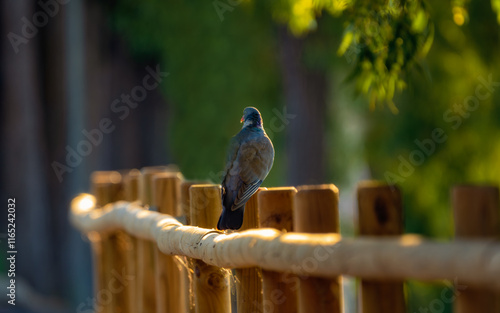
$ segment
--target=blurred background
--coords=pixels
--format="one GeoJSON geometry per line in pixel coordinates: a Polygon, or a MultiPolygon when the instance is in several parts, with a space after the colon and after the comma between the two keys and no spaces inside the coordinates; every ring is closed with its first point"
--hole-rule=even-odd
{"type": "MultiPolygon", "coordinates": [[[[361,179],[377,179],[402,187],[406,231],[440,239],[453,239],[453,224],[449,198],[449,186],[461,183],[500,183],[500,38],[500,1],[384,1],[236,0],[192,1],[5,0],[1,2],[0,98],[1,120],[1,199],[16,197],[17,304],[14,311],[3,294],[0,308],[15,312],[78,312],[81,304],[92,307],[91,260],[88,243],[68,222],[69,201],[79,192],[88,192],[90,172],[176,163],[187,179],[208,179],[219,183],[227,142],[241,128],[239,121],[245,106],[255,106],[262,112],[266,131],[274,142],[277,158],[264,186],[335,183],[341,192],[341,225],[343,236],[355,235],[355,187],[361,179]]],[[[406,288],[411,313],[429,307],[450,286],[444,283],[427,284],[409,281],[406,288]]],[[[6,284],[6,233],[7,213],[0,220],[1,259],[0,268],[2,285],[6,284]]],[[[346,312],[356,312],[351,291],[351,301],[346,301],[346,312]]],[[[445,303],[440,312],[451,312],[451,303],[445,303]]],[[[347,289],[353,290],[354,280],[348,280],[347,289]]]]}

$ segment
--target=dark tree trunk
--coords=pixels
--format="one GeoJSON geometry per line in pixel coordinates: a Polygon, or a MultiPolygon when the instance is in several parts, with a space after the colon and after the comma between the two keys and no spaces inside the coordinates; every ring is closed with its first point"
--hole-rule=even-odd
{"type": "MultiPolygon", "coordinates": [[[[48,166],[46,142],[44,135],[45,128],[40,81],[40,61],[38,57],[40,32],[29,39],[27,43],[19,45],[17,53],[7,38],[2,39],[3,74],[2,87],[3,94],[2,115],[2,129],[3,179],[2,184],[5,188],[6,196],[16,198],[16,249],[18,253],[16,257],[16,278],[18,282],[23,278],[39,291],[48,294],[54,292],[56,288],[55,280],[56,266],[54,261],[55,251],[50,236],[55,226],[49,210],[49,189],[47,184],[48,166]]],[[[35,12],[35,2],[27,0],[2,1],[3,30],[22,36],[23,16],[30,20],[35,12]]],[[[6,198],[1,198],[4,203],[6,208],[6,198]]]]}
{"type": "Polygon", "coordinates": [[[285,28],[279,28],[280,58],[287,110],[289,114],[296,114],[296,117],[289,121],[287,132],[287,184],[292,185],[323,183],[326,175],[324,122],[326,115],[326,99],[327,85],[325,72],[308,69],[303,62],[304,47],[307,43],[307,39],[294,38],[285,28]]]}
{"type": "MultiPolygon", "coordinates": [[[[1,183],[0,193],[6,208],[7,197],[16,197],[16,222],[16,275],[20,287],[25,280],[37,295],[70,299],[69,311],[74,311],[83,303],[88,310],[87,298],[92,298],[89,246],[69,223],[68,216],[69,202],[77,193],[88,191],[90,172],[96,170],[112,170],[168,163],[166,147],[167,106],[161,95],[162,85],[148,93],[147,98],[122,121],[110,110],[112,102],[141,84],[146,73],[146,64],[137,64],[127,52],[127,48],[120,39],[108,29],[107,12],[101,2],[73,0],[61,6],[26,44],[19,44],[17,54],[7,37],[2,42],[1,54],[0,107],[2,128],[1,183]],[[106,134],[99,145],[92,147],[92,152],[70,171],[63,173],[61,181],[51,166],[54,161],[66,165],[66,146],[75,149],[84,138],[82,131],[98,128],[101,120],[106,117],[112,119],[116,128],[112,133],[106,134]]],[[[0,16],[2,34],[14,33],[22,37],[23,17],[31,21],[35,12],[42,10],[35,0],[2,1],[0,16]]],[[[27,294],[25,290],[18,293],[18,300],[40,312],[60,312],[60,302],[43,297],[22,298],[27,294]]],[[[6,215],[0,222],[2,229],[6,229],[6,215]]],[[[152,61],[150,65],[154,69],[157,65],[152,61]]],[[[5,237],[1,236],[0,241],[4,243],[5,237]]],[[[159,64],[162,71],[167,70],[159,64]]]]}

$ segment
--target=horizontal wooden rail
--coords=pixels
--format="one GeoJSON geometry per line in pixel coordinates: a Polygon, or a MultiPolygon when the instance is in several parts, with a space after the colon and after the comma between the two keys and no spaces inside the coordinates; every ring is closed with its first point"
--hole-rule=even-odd
{"type": "Polygon", "coordinates": [[[337,234],[284,233],[275,229],[256,229],[226,234],[213,229],[207,229],[191,226],[185,226],[173,217],[152,211],[144,210],[137,204],[122,201],[109,204],[99,209],[95,209],[95,198],[88,194],[81,194],[72,201],[70,218],[75,227],[84,232],[98,231],[104,232],[121,229],[137,237],[154,241],[164,254],[181,255],[202,260],[208,264],[220,267],[231,268],[259,267],[268,270],[297,274],[302,276],[335,277],[339,275],[346,275],[375,280],[389,280],[414,279],[427,281],[443,279],[454,280],[459,279],[462,284],[500,290],[500,243],[490,240],[475,240],[448,242],[432,242],[415,235],[406,235],[390,238],[359,237],[355,239],[342,238],[337,234]]]}

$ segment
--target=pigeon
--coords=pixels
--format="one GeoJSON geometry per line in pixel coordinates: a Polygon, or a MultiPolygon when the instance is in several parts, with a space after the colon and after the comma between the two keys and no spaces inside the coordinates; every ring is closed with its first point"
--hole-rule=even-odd
{"type": "Polygon", "coordinates": [[[234,230],[241,228],[246,203],[253,194],[256,193],[259,187],[268,174],[272,167],[274,159],[274,146],[264,130],[261,114],[255,107],[246,107],[243,112],[243,116],[239,122],[243,122],[243,126],[239,133],[231,139],[226,158],[226,162],[222,182],[222,212],[217,225],[217,229],[221,230],[225,230],[229,229],[234,230]]]}

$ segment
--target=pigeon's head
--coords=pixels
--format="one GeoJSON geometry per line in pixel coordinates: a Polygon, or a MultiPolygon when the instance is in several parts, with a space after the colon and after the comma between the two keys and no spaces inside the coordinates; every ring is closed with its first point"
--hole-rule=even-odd
{"type": "Polygon", "coordinates": [[[248,126],[257,127],[262,127],[262,118],[260,112],[254,107],[246,107],[243,112],[243,117],[242,117],[240,122],[244,122],[243,128],[248,126]]]}

